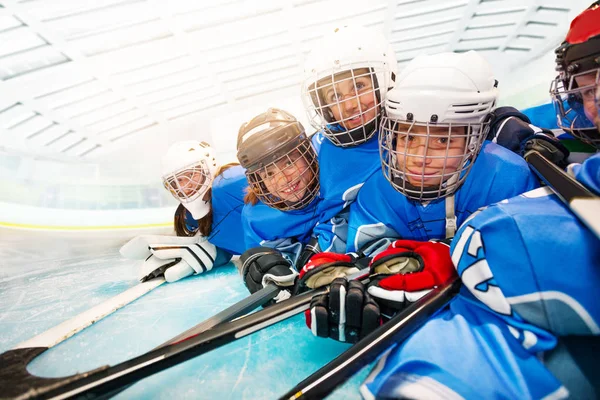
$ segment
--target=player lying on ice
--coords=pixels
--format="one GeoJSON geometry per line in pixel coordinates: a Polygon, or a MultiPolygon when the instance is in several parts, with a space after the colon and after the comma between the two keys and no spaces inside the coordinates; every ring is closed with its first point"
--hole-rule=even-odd
{"type": "Polygon", "coordinates": [[[142,261],[138,271],[139,280],[143,281],[164,274],[166,282],[173,282],[190,275],[202,273],[210,270],[214,267],[226,264],[232,256],[241,254],[244,250],[241,223],[241,213],[243,205],[243,198],[247,184],[243,168],[236,164],[219,165],[212,148],[206,142],[190,141],[183,141],[172,144],[162,160],[163,182],[165,187],[180,203],[175,213],[174,222],[176,236],[150,235],[141,235],[132,239],[121,248],[120,252],[124,257],[142,261]]]}

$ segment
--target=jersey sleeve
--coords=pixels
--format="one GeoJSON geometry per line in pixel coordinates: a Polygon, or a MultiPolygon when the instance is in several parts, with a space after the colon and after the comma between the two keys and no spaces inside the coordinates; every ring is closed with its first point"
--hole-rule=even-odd
{"type": "Polygon", "coordinates": [[[583,226],[548,188],[541,188],[492,206],[480,212],[462,225],[452,243],[452,258],[465,287],[476,300],[501,317],[522,335],[523,344],[545,350],[544,330],[559,336],[568,335],[600,335],[600,306],[593,296],[600,284],[600,249],[597,238],[583,226]]]}

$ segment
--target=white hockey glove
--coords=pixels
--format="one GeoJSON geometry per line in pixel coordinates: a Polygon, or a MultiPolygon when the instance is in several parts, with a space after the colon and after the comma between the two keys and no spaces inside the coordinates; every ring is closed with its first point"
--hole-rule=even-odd
{"type": "Polygon", "coordinates": [[[164,274],[166,282],[173,282],[193,274],[198,274],[212,269],[217,251],[216,246],[207,241],[204,236],[186,237],[151,235],[141,235],[132,239],[120,249],[120,253],[126,258],[144,261],[138,272],[138,277],[142,281],[164,274]]]}

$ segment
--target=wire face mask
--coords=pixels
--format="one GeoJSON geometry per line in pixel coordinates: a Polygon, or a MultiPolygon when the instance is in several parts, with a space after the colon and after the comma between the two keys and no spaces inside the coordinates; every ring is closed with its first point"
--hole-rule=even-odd
{"type": "Polygon", "coordinates": [[[176,199],[183,203],[188,203],[204,195],[208,189],[211,181],[210,171],[204,160],[197,163],[193,164],[173,173],[163,177],[164,185],[176,199]]]}
{"type": "Polygon", "coordinates": [[[557,116],[557,123],[560,128],[572,134],[582,140],[600,149],[600,134],[595,122],[598,117],[598,109],[596,103],[597,88],[600,83],[600,69],[596,69],[591,71],[587,71],[577,74],[570,75],[567,81],[558,77],[552,82],[550,91],[557,116]]]}
{"type": "Polygon", "coordinates": [[[392,119],[384,116],[380,129],[379,140],[383,174],[395,189],[410,199],[418,201],[427,201],[443,198],[455,193],[464,181],[480,149],[489,129],[489,123],[436,124],[392,119]]]}
{"type": "Polygon", "coordinates": [[[322,130],[324,135],[336,145],[343,147],[358,145],[367,141],[374,135],[379,124],[382,107],[382,99],[377,76],[385,76],[385,64],[378,67],[350,69],[323,77],[303,89],[311,99],[310,103],[305,105],[314,123],[322,130]]]}
{"type": "Polygon", "coordinates": [[[316,153],[309,141],[305,138],[288,152],[270,162],[260,166],[247,174],[248,180],[257,196],[263,203],[273,208],[283,211],[299,210],[307,206],[317,195],[320,188],[318,176],[319,172],[316,153]]]}

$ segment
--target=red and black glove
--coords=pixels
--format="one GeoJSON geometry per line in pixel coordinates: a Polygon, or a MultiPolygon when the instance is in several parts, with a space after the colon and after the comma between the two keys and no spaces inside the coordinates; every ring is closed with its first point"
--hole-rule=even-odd
{"type": "Polygon", "coordinates": [[[365,286],[358,280],[347,281],[347,277],[360,271],[362,267],[361,263],[368,259],[361,259],[354,254],[319,253],[312,257],[300,272],[299,287],[315,288],[330,285],[329,294],[314,297],[311,302],[310,309],[305,312],[306,323],[315,336],[330,337],[338,341],[354,343],[376,328],[381,324],[378,306],[365,291],[365,286]]]}
{"type": "Polygon", "coordinates": [[[370,280],[367,291],[381,307],[382,314],[389,317],[401,310],[411,303],[416,301],[436,287],[450,282],[458,275],[452,262],[448,244],[441,242],[422,242],[407,240],[399,240],[394,242],[384,251],[373,258],[370,267],[370,280]]]}

